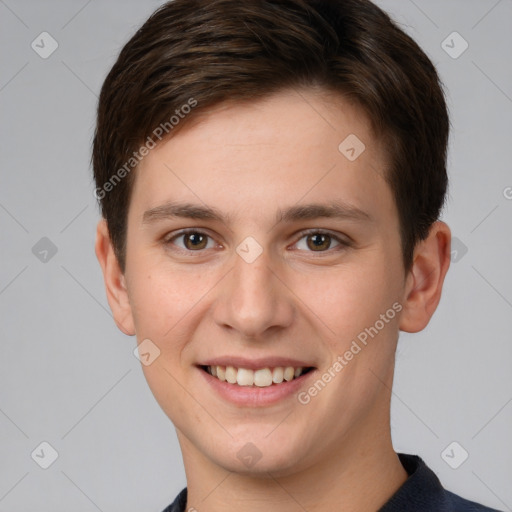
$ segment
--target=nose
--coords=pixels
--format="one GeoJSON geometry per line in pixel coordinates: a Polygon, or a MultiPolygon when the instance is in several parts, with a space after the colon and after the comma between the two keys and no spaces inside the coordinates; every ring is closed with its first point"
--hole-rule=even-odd
{"type": "Polygon", "coordinates": [[[213,317],[217,325],[237,332],[239,337],[257,339],[291,325],[293,321],[295,310],[293,303],[293,294],[286,286],[282,276],[270,266],[270,262],[265,250],[254,262],[249,263],[237,254],[234,257],[234,268],[226,275],[217,291],[213,317]]]}

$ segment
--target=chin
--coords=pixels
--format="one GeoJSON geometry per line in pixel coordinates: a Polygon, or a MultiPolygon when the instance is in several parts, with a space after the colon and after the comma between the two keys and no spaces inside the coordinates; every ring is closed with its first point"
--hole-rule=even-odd
{"type": "Polygon", "coordinates": [[[240,474],[267,477],[269,472],[275,476],[285,476],[296,472],[302,458],[302,452],[306,453],[306,446],[297,439],[295,443],[286,432],[286,441],[279,439],[270,439],[272,434],[268,437],[260,433],[253,436],[247,435],[241,440],[229,439],[229,447],[224,445],[222,452],[212,454],[211,459],[226,470],[240,474]]]}

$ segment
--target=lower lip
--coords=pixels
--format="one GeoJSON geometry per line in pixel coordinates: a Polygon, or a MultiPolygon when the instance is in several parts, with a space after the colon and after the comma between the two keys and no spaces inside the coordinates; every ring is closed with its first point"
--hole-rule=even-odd
{"type": "Polygon", "coordinates": [[[312,370],[291,381],[271,385],[266,387],[248,386],[240,386],[237,384],[232,384],[226,381],[221,381],[199,367],[198,370],[209,385],[224,399],[238,406],[255,407],[271,405],[291,396],[298,392],[304,385],[307,379],[314,374],[316,370],[312,370]]]}

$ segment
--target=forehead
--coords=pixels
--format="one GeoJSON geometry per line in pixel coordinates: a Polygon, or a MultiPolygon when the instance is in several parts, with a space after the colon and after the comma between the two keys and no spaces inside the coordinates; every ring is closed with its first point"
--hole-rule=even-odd
{"type": "Polygon", "coordinates": [[[198,114],[171,138],[161,143],[144,158],[138,167],[132,197],[133,207],[139,217],[147,210],[169,201],[183,201],[207,204],[235,218],[250,212],[254,220],[259,219],[262,212],[303,202],[327,202],[340,201],[365,210],[391,209],[393,201],[390,190],[384,178],[387,162],[381,143],[373,134],[369,120],[360,108],[338,96],[312,90],[286,90],[255,102],[225,103],[198,114]]]}

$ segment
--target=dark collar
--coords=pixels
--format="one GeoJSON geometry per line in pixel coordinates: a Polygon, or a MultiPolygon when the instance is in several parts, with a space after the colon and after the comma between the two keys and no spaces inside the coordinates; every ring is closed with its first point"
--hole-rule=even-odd
{"type": "Polygon", "coordinates": [[[378,512],[393,512],[407,510],[420,510],[423,512],[440,512],[445,510],[445,492],[439,480],[432,470],[430,470],[419,456],[399,453],[399,459],[409,476],[407,480],[378,512]]]}
{"type": "MultiPolygon", "coordinates": [[[[404,468],[409,476],[407,480],[378,512],[401,512],[405,511],[412,512],[416,511],[425,512],[449,512],[453,511],[490,512],[495,510],[463,499],[444,489],[434,472],[428,468],[420,456],[398,453],[399,458],[404,468]]],[[[186,512],[187,488],[184,488],[178,495],[173,503],[162,512],[186,512]]]]}

